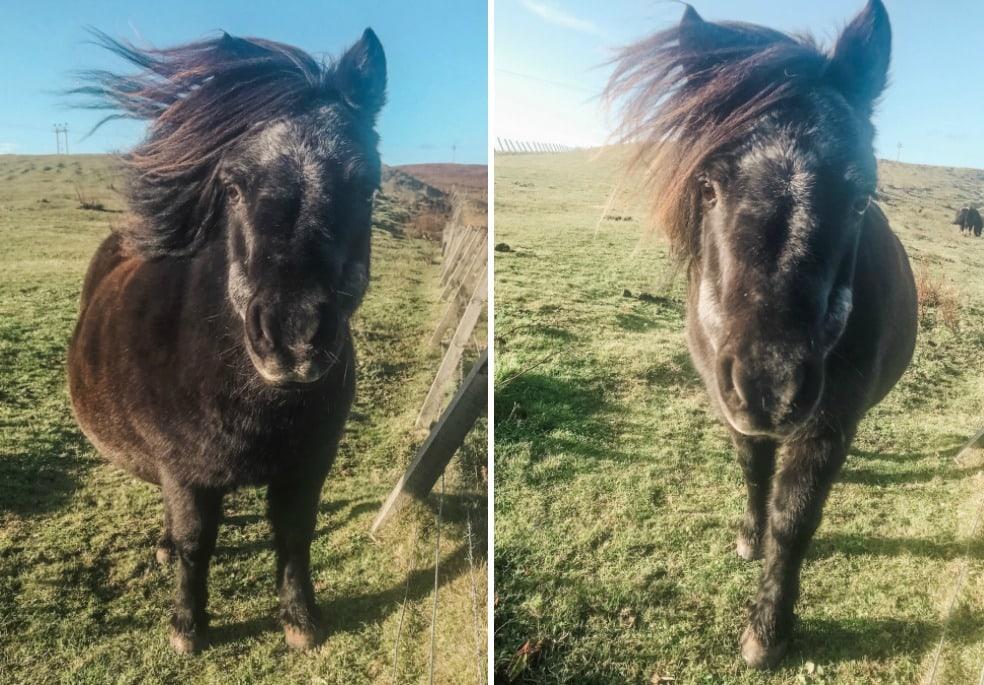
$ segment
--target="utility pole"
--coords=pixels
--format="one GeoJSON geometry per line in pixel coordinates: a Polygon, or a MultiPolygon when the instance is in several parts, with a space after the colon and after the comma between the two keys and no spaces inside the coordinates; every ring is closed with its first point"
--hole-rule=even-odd
{"type": "Polygon", "coordinates": [[[455,164],[456,151],[456,147],[457,145],[455,141],[453,144],[452,142],[452,158],[451,162],[455,164]]]}
{"type": "Polygon", "coordinates": [[[897,162],[901,161],[900,160],[901,153],[902,147],[902,143],[898,141],[897,146],[897,162]]]}
{"type": "Polygon", "coordinates": [[[55,124],[53,127],[56,137],[56,148],[57,154],[62,154],[61,145],[61,134],[64,133],[65,139],[65,154],[69,154],[69,149],[68,132],[69,130],[67,123],[55,124]]]}
{"type": "Polygon", "coordinates": [[[61,145],[61,134],[64,134],[65,138],[65,154],[69,154],[68,127],[68,123],[64,123],[60,124],[55,124],[53,127],[56,137],[56,146],[57,154],[62,154],[61,145]]]}

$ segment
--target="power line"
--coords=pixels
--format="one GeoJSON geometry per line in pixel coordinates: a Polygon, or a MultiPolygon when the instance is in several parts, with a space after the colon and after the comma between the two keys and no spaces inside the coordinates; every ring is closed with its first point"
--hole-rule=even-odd
{"type": "Polygon", "coordinates": [[[596,95],[599,91],[586,87],[552,80],[529,74],[522,73],[499,67],[495,67],[495,71],[526,79],[537,81],[572,90],[589,93],[596,95]]]}

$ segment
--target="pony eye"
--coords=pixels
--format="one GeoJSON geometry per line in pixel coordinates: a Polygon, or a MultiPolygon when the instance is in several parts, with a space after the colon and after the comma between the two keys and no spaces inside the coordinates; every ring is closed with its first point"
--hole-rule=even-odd
{"type": "Polygon", "coordinates": [[[702,175],[697,179],[700,190],[702,201],[708,204],[712,204],[716,199],[716,192],[713,184],[709,177],[702,175]]]}
{"type": "Polygon", "coordinates": [[[855,199],[852,205],[852,210],[858,214],[864,214],[868,208],[871,202],[871,195],[867,195],[855,199]]]}
{"type": "Polygon", "coordinates": [[[238,202],[241,198],[241,194],[237,186],[231,182],[226,185],[226,193],[230,201],[234,202],[238,202]]]}

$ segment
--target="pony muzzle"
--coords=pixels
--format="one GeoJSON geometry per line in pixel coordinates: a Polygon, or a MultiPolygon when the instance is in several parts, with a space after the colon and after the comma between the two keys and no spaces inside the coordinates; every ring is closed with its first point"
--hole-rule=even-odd
{"type": "Polygon", "coordinates": [[[338,359],[339,343],[344,325],[343,317],[327,310],[325,306],[290,307],[267,305],[255,297],[248,306],[244,318],[246,348],[250,359],[260,377],[268,383],[275,385],[312,383],[320,379],[338,359]]]}
{"type": "Polygon", "coordinates": [[[737,432],[750,436],[784,437],[794,432],[812,417],[819,403],[823,386],[822,360],[810,358],[797,360],[773,353],[765,359],[734,354],[726,351],[718,355],[716,377],[721,407],[727,421],[737,432]]]}

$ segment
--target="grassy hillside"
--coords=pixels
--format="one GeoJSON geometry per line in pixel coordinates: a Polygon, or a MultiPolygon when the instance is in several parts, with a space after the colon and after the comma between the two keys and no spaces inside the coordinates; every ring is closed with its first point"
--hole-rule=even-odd
{"type": "Polygon", "coordinates": [[[481,197],[487,197],[488,166],[483,164],[428,163],[430,164],[419,164],[403,165],[397,168],[447,192],[453,189],[471,193],[481,197]]]}
{"type": "Polygon", "coordinates": [[[496,253],[495,664],[501,679],[529,683],[913,683],[928,673],[961,568],[969,569],[946,632],[936,683],[976,683],[984,660],[984,530],[970,530],[984,491],[984,450],[974,450],[955,462],[956,452],[984,422],[984,240],[960,237],[951,222],[956,207],[984,196],[984,172],[883,163],[881,169],[883,205],[921,275],[923,301],[915,360],[898,387],[864,420],[804,568],[797,634],[781,669],[765,674],[746,671],[737,644],[761,564],[741,561],[733,550],[745,489],[725,430],[710,413],[702,385],[689,360],[683,336],[684,276],[672,270],[661,240],[642,239],[646,212],[627,194],[608,206],[620,153],[610,150],[548,155],[499,155],[496,160],[496,240],[512,250],[496,253]]]}
{"type": "MultiPolygon", "coordinates": [[[[411,509],[375,540],[368,535],[371,519],[422,438],[411,427],[439,360],[423,346],[438,317],[439,245],[391,231],[375,231],[372,286],[355,324],[360,384],[354,414],[323,496],[312,555],[314,582],[330,630],[326,644],[308,654],[289,653],[277,623],[273,553],[261,490],[244,490],[228,498],[210,582],[213,646],[196,658],[178,658],[167,646],[166,625],[173,585],[173,571],[154,564],[152,548],[163,520],[159,492],[104,463],[77,430],[70,416],[64,371],[65,350],[76,316],[81,280],[89,258],[122,207],[112,163],[106,157],[0,157],[0,683],[332,683],[419,682],[428,672],[434,576],[437,496],[411,509]],[[105,212],[79,209],[76,187],[94,204],[103,204],[105,212]]],[[[484,428],[476,433],[448,472],[440,538],[440,579],[435,681],[445,683],[476,683],[476,640],[485,645],[485,486],[479,473],[486,453],[484,428]],[[466,534],[469,518],[474,532],[470,545],[466,534]]],[[[398,209],[383,202],[381,215],[398,209]]]]}

